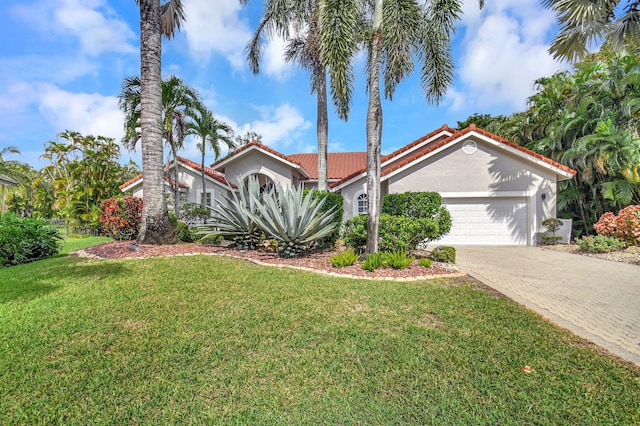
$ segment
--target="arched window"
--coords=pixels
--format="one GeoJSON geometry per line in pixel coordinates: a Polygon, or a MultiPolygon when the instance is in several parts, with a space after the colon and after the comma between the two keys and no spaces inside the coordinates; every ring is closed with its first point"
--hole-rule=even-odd
{"type": "Polygon", "coordinates": [[[357,214],[365,214],[367,213],[368,205],[368,197],[366,193],[361,193],[357,198],[356,202],[357,214]]]}

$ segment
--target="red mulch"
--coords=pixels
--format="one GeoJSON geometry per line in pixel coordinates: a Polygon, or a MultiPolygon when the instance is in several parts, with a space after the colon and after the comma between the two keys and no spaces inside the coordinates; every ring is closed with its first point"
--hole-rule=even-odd
{"type": "Polygon", "coordinates": [[[114,241],[90,247],[83,250],[87,254],[107,259],[141,258],[190,254],[216,254],[227,255],[268,264],[307,268],[322,272],[335,273],[361,277],[387,279],[420,277],[459,274],[460,270],[452,265],[434,262],[431,268],[424,268],[415,262],[408,268],[401,270],[396,270],[389,268],[381,268],[371,273],[362,269],[362,262],[357,262],[351,266],[337,269],[330,264],[330,257],[336,254],[336,250],[327,250],[312,253],[304,257],[292,259],[280,258],[277,254],[263,251],[246,251],[242,252],[218,246],[208,246],[192,243],[183,243],[172,245],[155,246],[151,245],[138,245],[138,251],[131,251],[133,241],[114,241]]]}

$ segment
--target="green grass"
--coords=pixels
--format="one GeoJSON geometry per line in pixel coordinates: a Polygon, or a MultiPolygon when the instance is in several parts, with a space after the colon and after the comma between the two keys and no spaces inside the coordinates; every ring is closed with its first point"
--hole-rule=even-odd
{"type": "Polygon", "coordinates": [[[235,259],[205,256],[99,261],[60,257],[0,270],[0,424],[467,424],[640,424],[640,370],[592,351],[578,339],[506,299],[497,298],[466,280],[445,280],[423,283],[381,282],[331,278],[292,270],[257,266],[235,259]]]}
{"type": "Polygon", "coordinates": [[[87,237],[67,237],[63,239],[62,249],[58,255],[66,255],[73,251],[88,247],[110,241],[112,241],[112,239],[108,237],[104,237],[100,236],[96,237],[91,236],[87,237]]]}

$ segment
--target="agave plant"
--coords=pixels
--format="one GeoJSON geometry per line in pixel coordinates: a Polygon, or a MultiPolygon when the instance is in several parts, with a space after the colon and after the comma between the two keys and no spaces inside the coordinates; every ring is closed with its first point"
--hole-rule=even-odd
{"type": "MultiPolygon", "coordinates": [[[[253,218],[259,215],[258,208],[261,199],[260,188],[257,177],[251,175],[247,180],[246,185],[242,184],[238,186],[238,192],[232,192],[232,197],[224,196],[227,202],[227,206],[219,204],[213,208],[214,214],[214,223],[198,226],[198,234],[204,237],[209,236],[234,236],[236,248],[240,250],[254,250],[259,243],[262,231],[259,225],[253,218]]],[[[240,182],[239,178],[235,181],[240,182]]]]}
{"type": "Polygon", "coordinates": [[[278,254],[282,257],[298,257],[311,248],[316,241],[334,232],[337,225],[332,222],[335,212],[334,208],[325,212],[320,211],[326,199],[313,199],[311,191],[305,197],[302,188],[285,187],[263,194],[262,202],[257,204],[257,212],[250,212],[251,218],[268,234],[278,242],[278,254]]]}

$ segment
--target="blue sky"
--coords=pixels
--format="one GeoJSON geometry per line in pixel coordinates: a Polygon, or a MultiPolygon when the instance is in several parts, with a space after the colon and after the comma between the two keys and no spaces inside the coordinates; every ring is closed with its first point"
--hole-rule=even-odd
{"type": "MultiPolygon", "coordinates": [[[[121,139],[123,118],[116,102],[123,77],[139,75],[139,12],[133,0],[3,0],[0,4],[1,27],[0,66],[0,147],[15,145],[23,154],[5,158],[21,160],[39,168],[45,165],[39,158],[47,142],[55,139],[58,132],[69,130],[121,139]]],[[[310,94],[308,72],[282,61],[282,40],[273,40],[266,47],[260,75],[254,76],[247,67],[244,49],[261,15],[264,2],[252,0],[243,8],[234,0],[183,0],[188,21],[175,39],[163,42],[163,75],[175,74],[196,89],[216,116],[230,124],[239,135],[252,130],[262,135],[264,143],[286,154],[315,151],[316,96],[310,94]]],[[[532,94],[534,80],[568,67],[553,60],[547,52],[548,45],[556,30],[553,14],[541,7],[539,0],[490,0],[480,12],[477,0],[466,0],[463,17],[453,41],[456,68],[454,84],[438,107],[426,103],[417,74],[403,81],[397,88],[393,101],[383,103],[383,152],[388,153],[414,140],[445,123],[452,126],[474,113],[508,114],[524,110],[527,97],[532,94]]],[[[330,110],[329,151],[365,151],[365,119],[367,103],[362,59],[360,58],[349,122],[340,121],[330,110]]],[[[188,138],[180,155],[197,160],[195,140],[188,138]]],[[[140,152],[131,152],[122,148],[123,161],[132,158],[140,164],[140,152]]],[[[207,161],[212,163],[214,155],[208,154],[207,161]]]]}

